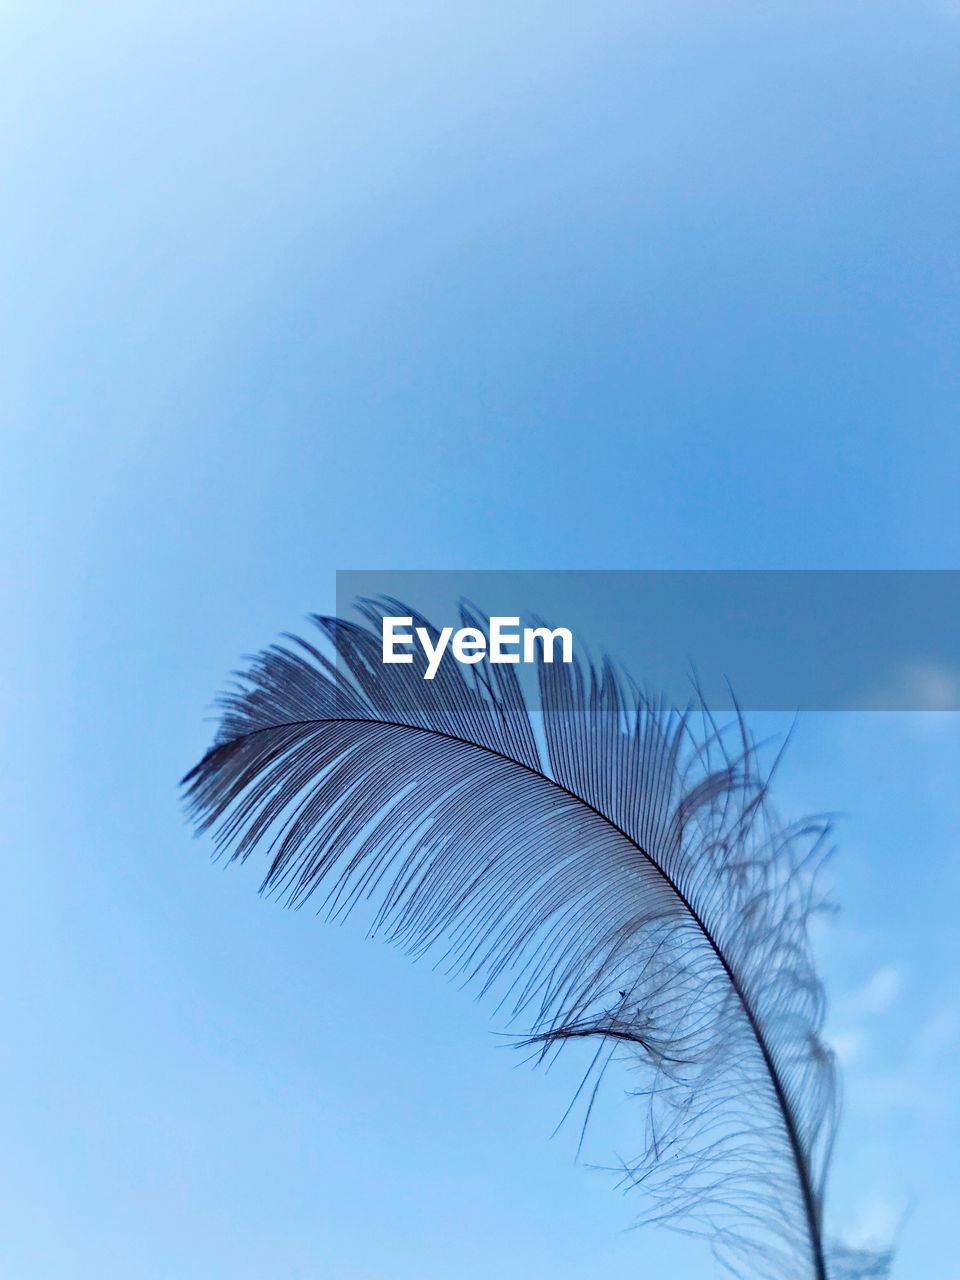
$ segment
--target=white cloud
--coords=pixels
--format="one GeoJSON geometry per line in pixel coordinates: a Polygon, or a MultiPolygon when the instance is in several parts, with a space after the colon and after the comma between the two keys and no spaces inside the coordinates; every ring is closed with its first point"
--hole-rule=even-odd
{"type": "Polygon", "coordinates": [[[904,1207],[897,1208],[887,1200],[874,1200],[862,1206],[850,1227],[845,1233],[845,1243],[853,1248],[876,1249],[889,1246],[902,1222],[904,1215],[904,1207]]]}
{"type": "Polygon", "coordinates": [[[858,1060],[861,1056],[866,1044],[864,1034],[857,1029],[850,1029],[840,1030],[830,1037],[830,1042],[840,1066],[846,1067],[858,1060]]]}
{"type": "Polygon", "coordinates": [[[861,1024],[866,1019],[884,1014],[896,1001],[903,991],[904,981],[900,970],[895,965],[886,965],[877,969],[863,985],[840,1004],[841,1025],[829,1032],[827,1038],[832,1047],[841,1066],[848,1067],[864,1058],[868,1049],[868,1037],[861,1024]]]}
{"type": "Polygon", "coordinates": [[[941,1125],[957,1117],[957,1101],[954,1080],[954,1064],[960,1051],[960,1008],[945,1005],[920,1024],[914,1034],[903,1042],[900,1065],[897,1069],[880,1074],[862,1074],[856,1083],[860,1102],[888,1114],[910,1115],[915,1121],[941,1125]]]}
{"type": "MultiPolygon", "coordinates": [[[[915,661],[902,664],[882,683],[871,690],[863,705],[867,708],[889,710],[912,710],[930,713],[950,713],[960,707],[960,673],[945,664],[928,661],[915,661]]],[[[960,0],[955,0],[958,14],[960,12],[960,0]]]]}
{"type": "Polygon", "coordinates": [[[876,971],[853,999],[853,1005],[862,1015],[877,1015],[885,1013],[899,997],[903,988],[903,979],[901,973],[895,966],[886,965],[876,971]]]}

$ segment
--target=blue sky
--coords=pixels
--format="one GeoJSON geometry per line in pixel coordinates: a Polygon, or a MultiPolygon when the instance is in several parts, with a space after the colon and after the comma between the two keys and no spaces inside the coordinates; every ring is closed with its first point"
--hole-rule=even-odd
{"type": "MultiPolygon", "coordinates": [[[[711,1269],[697,1244],[628,1228],[634,1211],[603,1176],[573,1165],[574,1136],[547,1140],[569,1097],[570,1079],[516,1070],[482,1008],[382,946],[257,900],[254,874],[215,869],[181,822],[174,782],[207,743],[209,700],[239,658],[332,601],[337,567],[955,567],[958,558],[956,382],[959,10],[947,0],[904,3],[422,4],[22,4],[0,5],[2,502],[5,893],[0,898],[4,1042],[0,1052],[0,1271],[12,1280],[362,1279],[604,1274],[605,1267],[697,1280],[711,1269]]],[[[813,717],[801,726],[782,785],[789,806],[844,810],[835,885],[846,909],[820,942],[833,998],[831,1031],[847,1062],[847,1105],[833,1191],[839,1228],[883,1233],[911,1203],[896,1276],[957,1278],[958,1006],[956,717],[813,717]]]]}

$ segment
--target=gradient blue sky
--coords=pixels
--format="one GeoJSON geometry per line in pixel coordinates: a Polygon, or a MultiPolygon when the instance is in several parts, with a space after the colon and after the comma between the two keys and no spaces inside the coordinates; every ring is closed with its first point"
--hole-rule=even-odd
{"type": "MultiPolygon", "coordinates": [[[[257,900],[255,873],[215,869],[181,822],[174,782],[207,743],[209,699],[239,658],[332,601],[336,567],[956,567],[959,553],[957,394],[960,7],[952,0],[624,4],[58,4],[0,3],[0,372],[3,414],[3,813],[0,1273],[10,1280],[444,1280],[548,1273],[557,1280],[618,1274],[697,1280],[712,1270],[700,1245],[628,1228],[634,1211],[602,1175],[573,1165],[574,1134],[547,1139],[569,1096],[570,1078],[519,1071],[495,1042],[486,1010],[381,945],[257,900]]],[[[955,1206],[960,1144],[956,717],[815,717],[802,724],[782,783],[789,806],[845,810],[835,884],[846,909],[821,942],[834,1003],[830,1030],[847,1063],[847,1112],[834,1185],[837,1226],[864,1237],[887,1231],[911,1202],[896,1277],[960,1280],[955,1206]]]]}

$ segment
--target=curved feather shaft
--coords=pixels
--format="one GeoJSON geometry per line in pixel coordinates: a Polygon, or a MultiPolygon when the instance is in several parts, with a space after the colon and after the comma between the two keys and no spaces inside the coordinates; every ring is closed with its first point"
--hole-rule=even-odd
{"type": "MultiPolygon", "coordinates": [[[[818,1038],[824,1005],[807,944],[806,921],[817,905],[814,880],[827,829],[821,821],[784,826],[773,816],[753,745],[740,718],[736,750],[706,714],[700,735],[686,717],[654,706],[608,663],[540,668],[542,715],[538,723],[512,667],[440,669],[429,683],[416,668],[379,665],[377,623],[384,612],[412,615],[410,608],[390,600],[361,603],[367,627],[326,617],[315,620],[336,651],[337,664],[305,640],[266,651],[225,700],[221,729],[211,750],[183,780],[200,829],[217,826],[217,848],[243,860],[263,845],[272,855],[263,886],[298,904],[325,883],[329,915],[342,917],[364,898],[379,901],[374,923],[417,955],[445,939],[448,966],[512,997],[515,1017],[532,1008],[533,1023],[522,1043],[560,1049],[565,1041],[600,1038],[645,1079],[647,1140],[624,1171],[630,1183],[645,1188],[656,1218],[708,1236],[727,1270],[768,1280],[830,1280],[882,1272],[851,1269],[853,1253],[827,1254],[822,1235],[823,1187],[836,1118],[832,1057],[818,1038]]],[[[464,605],[463,625],[482,628],[486,620],[464,605]]]]}

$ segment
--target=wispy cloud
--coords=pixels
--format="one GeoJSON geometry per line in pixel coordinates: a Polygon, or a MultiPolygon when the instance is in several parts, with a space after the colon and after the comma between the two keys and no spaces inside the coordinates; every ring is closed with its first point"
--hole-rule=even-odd
{"type": "Polygon", "coordinates": [[[897,1113],[909,1115],[916,1120],[938,1123],[956,1115],[957,1104],[954,1091],[944,1087],[945,1079],[953,1079],[954,1065],[960,1052],[960,1006],[944,1006],[934,1012],[922,1022],[914,1034],[903,1043],[900,1064],[891,1072],[863,1075],[857,1085],[863,1099],[888,1114],[897,1113]]]}
{"type": "Polygon", "coordinates": [[[882,1015],[896,1002],[903,990],[903,977],[899,969],[892,965],[885,965],[874,972],[861,989],[854,996],[851,1001],[851,1011],[868,1016],[882,1015]]]}
{"type": "Polygon", "coordinates": [[[906,1206],[902,1203],[898,1206],[886,1199],[874,1199],[862,1205],[845,1233],[845,1243],[852,1248],[869,1249],[880,1249],[888,1247],[903,1222],[906,1206]]]}
{"type": "Polygon", "coordinates": [[[860,1058],[866,1046],[866,1039],[863,1033],[857,1029],[836,1031],[830,1038],[831,1046],[841,1066],[850,1066],[860,1058]]]}
{"type": "Polygon", "coordinates": [[[839,1003],[837,1010],[837,1024],[828,1034],[828,1039],[842,1066],[847,1066],[864,1058],[869,1044],[869,1037],[863,1023],[888,1011],[901,996],[904,986],[904,980],[900,969],[893,965],[884,965],[876,970],[863,985],[839,1003]]]}

